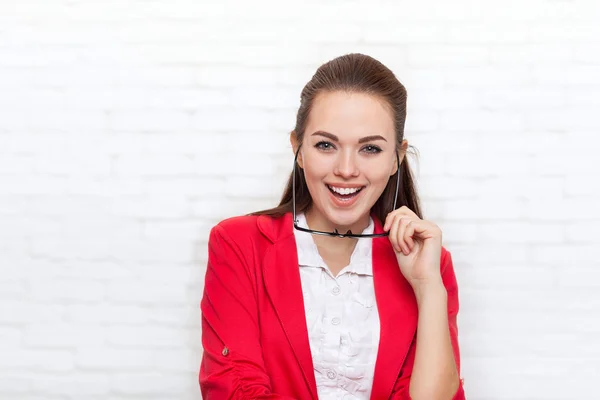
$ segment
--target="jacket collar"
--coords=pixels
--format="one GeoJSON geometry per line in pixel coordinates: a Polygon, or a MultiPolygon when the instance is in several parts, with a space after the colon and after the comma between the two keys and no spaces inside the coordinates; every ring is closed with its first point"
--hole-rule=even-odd
{"type": "MultiPolygon", "coordinates": [[[[393,249],[387,237],[373,238],[372,257],[374,284],[381,329],[371,399],[389,398],[416,332],[417,320],[417,307],[412,289],[402,275],[393,249]]],[[[257,223],[260,230],[273,244],[266,252],[263,264],[263,274],[267,292],[273,304],[281,324],[303,374],[303,379],[310,389],[313,399],[317,400],[317,390],[307,328],[298,261],[297,248],[293,230],[292,213],[287,213],[278,219],[267,216],[259,216],[257,223]]],[[[382,225],[376,216],[372,215],[374,223],[374,234],[383,232],[382,225]]]]}

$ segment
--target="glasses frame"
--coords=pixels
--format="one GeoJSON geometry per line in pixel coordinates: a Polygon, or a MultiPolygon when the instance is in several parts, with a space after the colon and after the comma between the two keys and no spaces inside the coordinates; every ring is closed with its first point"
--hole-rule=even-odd
{"type": "MultiPolygon", "coordinates": [[[[370,238],[385,237],[389,235],[389,232],[387,232],[376,234],[353,234],[350,229],[345,233],[341,233],[335,228],[333,232],[329,232],[314,230],[302,227],[298,225],[296,210],[296,194],[295,188],[296,178],[295,180],[297,160],[301,145],[297,149],[294,159],[294,162],[292,174],[292,199],[293,225],[295,229],[305,232],[313,234],[337,237],[342,238],[370,238]]],[[[396,149],[397,169],[396,189],[395,192],[394,203],[392,211],[396,209],[400,180],[400,164],[398,152],[396,149]]]]}

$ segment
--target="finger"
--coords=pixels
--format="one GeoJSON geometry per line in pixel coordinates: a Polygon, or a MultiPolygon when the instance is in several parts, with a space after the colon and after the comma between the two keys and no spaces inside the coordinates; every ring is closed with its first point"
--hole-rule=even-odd
{"type": "Polygon", "coordinates": [[[393,222],[391,223],[390,230],[390,241],[392,244],[396,252],[402,252],[402,248],[400,247],[398,234],[399,232],[399,225],[401,221],[401,216],[397,215],[394,215],[393,222]]]}
{"type": "Polygon", "coordinates": [[[414,233],[413,237],[421,239],[425,239],[432,238],[437,236],[441,236],[441,232],[437,226],[431,222],[427,221],[420,220],[414,227],[414,233]]]}
{"type": "Polygon", "coordinates": [[[399,212],[400,210],[410,217],[414,217],[415,218],[420,219],[418,215],[412,210],[406,206],[402,206],[399,210],[398,208],[399,212]]]}
{"type": "Polygon", "coordinates": [[[393,213],[388,213],[388,215],[386,217],[385,223],[383,227],[383,230],[387,232],[389,229],[394,218],[395,214],[395,213],[391,212],[393,213]]]}
{"type": "Polygon", "coordinates": [[[402,250],[405,255],[409,255],[411,251],[411,247],[410,249],[408,242],[405,239],[405,234],[407,227],[411,223],[412,219],[411,218],[406,216],[402,216],[401,221],[399,225],[398,240],[399,245],[402,249],[402,250]]]}
{"type": "Polygon", "coordinates": [[[401,208],[400,208],[389,213],[386,217],[386,221],[383,227],[384,231],[388,231],[392,224],[395,217],[399,215],[401,216],[407,214],[405,210],[401,208]]]}
{"type": "Polygon", "coordinates": [[[410,250],[408,246],[408,244],[405,239],[405,234],[407,226],[409,225],[411,221],[408,217],[404,216],[402,218],[401,216],[401,221],[399,227],[398,238],[399,244],[402,249],[403,253],[406,255],[410,254],[410,250]]]}
{"type": "Polygon", "coordinates": [[[395,251],[398,251],[396,244],[396,236],[397,232],[393,229],[395,218],[396,220],[396,215],[392,213],[389,217],[388,227],[389,235],[389,239],[395,251]]]}
{"type": "Polygon", "coordinates": [[[417,223],[416,221],[412,220],[410,221],[409,221],[405,228],[403,235],[404,241],[406,242],[409,249],[409,252],[413,252],[412,251],[414,247],[414,242],[413,237],[417,223]]]}

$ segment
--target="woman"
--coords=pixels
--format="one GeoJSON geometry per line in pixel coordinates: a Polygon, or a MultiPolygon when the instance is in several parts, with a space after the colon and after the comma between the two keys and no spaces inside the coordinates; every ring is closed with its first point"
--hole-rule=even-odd
{"type": "Polygon", "coordinates": [[[404,138],[406,110],[406,90],[390,70],[375,59],[361,54],[347,54],[322,65],[302,91],[295,129],[289,137],[296,157],[294,167],[280,204],[276,208],[222,221],[211,230],[204,293],[201,303],[203,356],[199,378],[204,399],[465,399],[459,374],[460,366],[457,333],[458,291],[450,253],[442,247],[442,232],[434,223],[423,219],[409,166],[404,158],[409,144],[404,138]]]}

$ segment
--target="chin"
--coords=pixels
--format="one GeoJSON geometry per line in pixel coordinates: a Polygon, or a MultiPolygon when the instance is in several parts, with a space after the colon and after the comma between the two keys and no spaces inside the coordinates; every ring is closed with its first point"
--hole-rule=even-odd
{"type": "Polygon", "coordinates": [[[369,210],[363,210],[362,207],[356,207],[356,209],[342,210],[331,208],[327,209],[324,215],[328,218],[330,222],[336,226],[349,227],[357,223],[365,214],[369,214],[369,210]]]}

